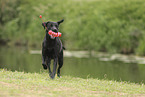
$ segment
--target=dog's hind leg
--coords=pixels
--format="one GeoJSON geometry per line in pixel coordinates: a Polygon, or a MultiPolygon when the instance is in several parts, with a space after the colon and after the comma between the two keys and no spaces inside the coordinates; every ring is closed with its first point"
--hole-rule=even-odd
{"type": "Polygon", "coordinates": [[[58,63],[59,65],[57,73],[57,76],[60,77],[60,70],[63,65],[63,50],[60,54],[60,55],[58,59],[58,63]]]}
{"type": "Polygon", "coordinates": [[[59,60],[59,66],[57,72],[57,76],[60,77],[60,70],[63,65],[63,61],[60,62],[59,60]]]}
{"type": "Polygon", "coordinates": [[[58,58],[54,58],[53,71],[50,77],[53,79],[54,79],[56,72],[57,64],[58,58]]]}
{"type": "Polygon", "coordinates": [[[42,51],[42,65],[44,69],[47,69],[47,66],[45,62],[46,58],[46,54],[45,56],[43,49],[42,51]]]}
{"type": "Polygon", "coordinates": [[[50,66],[51,62],[51,58],[48,58],[47,61],[47,67],[49,71],[49,75],[50,77],[52,73],[51,70],[50,66]]]}

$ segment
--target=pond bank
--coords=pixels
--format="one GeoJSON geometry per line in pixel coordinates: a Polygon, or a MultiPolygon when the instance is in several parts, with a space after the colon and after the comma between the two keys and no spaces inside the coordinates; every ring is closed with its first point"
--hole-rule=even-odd
{"type": "MultiPolygon", "coordinates": [[[[145,65],[143,64],[129,63],[125,63],[120,61],[114,60],[116,61],[107,61],[105,60],[103,61],[100,59],[109,58],[113,59],[114,58],[106,54],[105,55],[101,53],[97,53],[92,52],[92,55],[90,52],[84,51],[69,51],[65,50],[64,53],[65,57],[64,58],[64,65],[61,70],[61,75],[65,76],[69,76],[82,78],[87,79],[88,77],[91,78],[105,79],[109,80],[124,81],[128,81],[138,83],[145,83],[145,65]],[[85,54],[85,58],[84,56],[85,54]]],[[[0,62],[0,68],[7,68],[7,70],[16,71],[21,71],[25,72],[34,73],[34,72],[39,73],[40,71],[44,71],[42,65],[41,55],[41,51],[36,49],[37,50],[29,51],[32,49],[28,48],[20,48],[4,47],[6,48],[1,48],[0,53],[1,53],[0,56],[1,61],[0,62]]],[[[53,66],[53,60],[51,66],[53,66]]]]}
{"type": "MultiPolygon", "coordinates": [[[[101,61],[115,61],[113,60],[121,61],[125,63],[132,63],[145,64],[145,57],[138,56],[132,55],[117,54],[112,54],[99,52],[91,51],[92,52],[86,51],[69,51],[65,50],[64,52],[64,56],[66,57],[70,57],[83,58],[95,57],[99,59],[101,61]]],[[[41,50],[30,50],[29,53],[32,54],[41,54],[41,50]]]]}

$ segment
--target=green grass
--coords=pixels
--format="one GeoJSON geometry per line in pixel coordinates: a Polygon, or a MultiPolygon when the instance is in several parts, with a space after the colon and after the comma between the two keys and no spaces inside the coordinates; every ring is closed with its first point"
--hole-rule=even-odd
{"type": "Polygon", "coordinates": [[[62,76],[62,78],[56,78],[53,80],[51,80],[46,72],[36,73],[29,73],[19,72],[15,71],[15,72],[4,70],[6,69],[0,69],[0,97],[97,97],[95,96],[103,97],[112,97],[125,96],[126,97],[143,96],[141,97],[145,96],[145,88],[144,84],[138,84],[126,82],[119,82],[115,81],[103,80],[89,78],[87,79],[77,78],[69,76],[62,76]]]}

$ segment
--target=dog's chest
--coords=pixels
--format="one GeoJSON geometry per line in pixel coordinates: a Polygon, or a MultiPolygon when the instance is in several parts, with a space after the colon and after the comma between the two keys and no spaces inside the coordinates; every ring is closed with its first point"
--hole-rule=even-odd
{"type": "Polygon", "coordinates": [[[44,40],[43,45],[44,50],[47,57],[51,58],[55,58],[58,57],[59,53],[61,49],[61,44],[58,38],[57,38],[54,40],[50,40],[46,38],[46,40],[44,40]]]}
{"type": "Polygon", "coordinates": [[[60,48],[58,44],[54,44],[56,45],[47,45],[45,51],[46,49],[46,53],[47,57],[54,59],[54,58],[58,57],[60,49],[60,48]]]}
{"type": "Polygon", "coordinates": [[[46,52],[47,57],[52,58],[52,59],[57,57],[58,54],[55,48],[47,48],[45,54],[46,52]]]}

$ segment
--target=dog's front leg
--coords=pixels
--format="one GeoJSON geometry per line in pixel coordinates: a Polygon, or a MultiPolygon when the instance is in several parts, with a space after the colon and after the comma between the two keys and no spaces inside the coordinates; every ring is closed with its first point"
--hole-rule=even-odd
{"type": "Polygon", "coordinates": [[[42,48],[42,64],[44,69],[47,69],[47,66],[45,62],[46,58],[46,56],[45,52],[46,52],[44,48],[42,48]]]}
{"type": "Polygon", "coordinates": [[[54,79],[56,72],[57,65],[58,59],[59,58],[54,58],[53,71],[51,75],[51,78],[54,79]]]}
{"type": "Polygon", "coordinates": [[[52,73],[51,70],[50,66],[51,62],[51,58],[48,58],[47,61],[47,66],[49,71],[49,75],[50,77],[52,73]]]}

